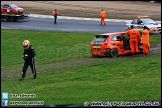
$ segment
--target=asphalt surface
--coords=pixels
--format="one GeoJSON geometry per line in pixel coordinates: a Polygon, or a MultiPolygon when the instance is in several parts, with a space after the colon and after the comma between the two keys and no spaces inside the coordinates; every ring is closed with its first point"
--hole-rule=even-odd
{"type": "Polygon", "coordinates": [[[41,30],[51,30],[68,31],[85,32],[112,32],[125,31],[125,26],[126,22],[114,22],[108,21],[107,20],[106,25],[100,25],[100,21],[81,20],[67,19],[57,19],[57,24],[54,24],[52,18],[40,18],[30,17],[29,19],[19,20],[15,22],[7,22],[1,21],[1,28],[11,28],[24,29],[41,30]]]}

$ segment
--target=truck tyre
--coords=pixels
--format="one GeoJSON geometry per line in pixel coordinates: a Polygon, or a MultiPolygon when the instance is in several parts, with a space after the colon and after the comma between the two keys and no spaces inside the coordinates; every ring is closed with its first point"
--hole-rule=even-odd
{"type": "Polygon", "coordinates": [[[9,21],[9,17],[8,16],[4,16],[4,18],[3,18],[5,22],[9,21]]]}
{"type": "Polygon", "coordinates": [[[17,18],[15,17],[13,17],[13,21],[17,21],[17,18]]]}
{"type": "Polygon", "coordinates": [[[111,48],[110,55],[111,57],[115,58],[119,56],[119,53],[117,48],[113,48],[112,50],[111,48]]]}

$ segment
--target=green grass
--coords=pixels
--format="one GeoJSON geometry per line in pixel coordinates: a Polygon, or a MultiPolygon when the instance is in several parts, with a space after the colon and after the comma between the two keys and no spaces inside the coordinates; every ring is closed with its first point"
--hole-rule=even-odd
{"type": "Polygon", "coordinates": [[[2,43],[1,50],[2,48],[2,67],[4,66],[8,67],[7,66],[20,64],[22,63],[21,59],[22,61],[21,55],[22,57],[23,49],[22,44],[23,40],[28,39],[31,43],[35,49],[36,51],[37,56],[36,57],[37,64],[44,64],[44,61],[46,61],[46,63],[49,63],[61,61],[72,59],[76,59],[84,57],[89,57],[90,55],[90,51],[89,46],[90,42],[93,38],[95,33],[78,33],[64,32],[40,31],[20,30],[9,30],[1,29],[2,43]]]}
{"type": "MultiPolygon", "coordinates": [[[[95,33],[64,32],[46,31],[17,30],[11,30],[1,29],[1,82],[2,80],[1,89],[2,92],[8,92],[11,94],[18,94],[22,93],[31,94],[31,93],[36,94],[36,98],[12,98],[8,99],[16,101],[20,100],[29,101],[43,101],[47,104],[73,104],[82,103],[86,101],[125,101],[148,100],[161,100],[161,55],[159,54],[146,57],[142,56],[133,58],[129,57],[120,58],[97,58],[92,61],[90,60],[86,62],[84,58],[90,59],[91,57],[89,46],[90,42],[93,38],[95,33]],[[32,79],[31,71],[29,67],[26,77],[24,81],[21,82],[17,80],[21,77],[15,75],[19,74],[20,76],[22,67],[23,61],[21,57],[23,52],[22,43],[24,39],[28,39],[34,47],[37,54],[35,58],[36,60],[36,67],[38,74],[38,78],[35,80],[32,79]],[[84,61],[81,66],[79,63],[70,64],[73,60],[84,61]],[[14,76],[14,78],[8,78],[9,74],[14,76]]],[[[156,43],[161,43],[161,35],[150,36],[150,41],[153,47],[156,43]]]]}

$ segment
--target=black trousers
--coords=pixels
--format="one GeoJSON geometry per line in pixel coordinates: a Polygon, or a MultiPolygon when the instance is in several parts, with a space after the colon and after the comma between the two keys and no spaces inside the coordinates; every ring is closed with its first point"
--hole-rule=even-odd
{"type": "Polygon", "coordinates": [[[22,71],[22,77],[25,77],[28,66],[30,66],[31,69],[34,77],[36,77],[36,71],[35,67],[34,58],[29,59],[25,60],[24,65],[22,71]]]}

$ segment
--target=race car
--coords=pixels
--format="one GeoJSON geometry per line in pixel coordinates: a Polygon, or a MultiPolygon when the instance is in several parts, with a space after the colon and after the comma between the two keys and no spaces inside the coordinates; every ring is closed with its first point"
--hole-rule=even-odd
{"type": "Polygon", "coordinates": [[[147,16],[136,16],[138,17],[133,20],[134,21],[128,22],[126,24],[126,30],[132,25],[137,29],[138,29],[140,33],[142,33],[143,27],[146,26],[150,29],[154,29],[155,30],[150,33],[153,34],[157,33],[155,34],[160,33],[161,35],[161,23],[159,23],[153,20],[147,16]]]}
{"type": "Polygon", "coordinates": [[[24,9],[14,4],[1,4],[1,14],[23,14],[24,10],[24,9]]]}
{"type": "Polygon", "coordinates": [[[25,19],[30,18],[30,14],[26,14],[24,13],[24,9],[14,4],[1,4],[1,22],[2,20],[7,22],[8,21],[17,21],[19,19],[25,19]]]}
{"type": "MultiPolygon", "coordinates": [[[[127,32],[114,32],[112,33],[106,33],[95,35],[94,39],[90,42],[90,47],[91,53],[93,57],[100,57],[104,56],[113,57],[118,57],[120,55],[132,54],[130,47],[129,40],[129,36],[125,33],[127,32]]],[[[143,47],[142,43],[139,42],[139,50],[138,52],[142,54],[143,52],[143,47]]],[[[149,48],[148,51],[150,48],[150,44],[148,44],[149,48]]]]}

